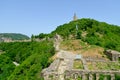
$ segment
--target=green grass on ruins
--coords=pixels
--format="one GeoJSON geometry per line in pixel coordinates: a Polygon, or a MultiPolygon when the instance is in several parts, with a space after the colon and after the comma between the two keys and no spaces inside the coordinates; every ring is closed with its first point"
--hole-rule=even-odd
{"type": "Polygon", "coordinates": [[[90,70],[120,70],[120,63],[118,62],[87,62],[88,68],[90,70]]]}
{"type": "Polygon", "coordinates": [[[84,69],[83,65],[81,60],[75,60],[73,64],[73,69],[84,69]]]}

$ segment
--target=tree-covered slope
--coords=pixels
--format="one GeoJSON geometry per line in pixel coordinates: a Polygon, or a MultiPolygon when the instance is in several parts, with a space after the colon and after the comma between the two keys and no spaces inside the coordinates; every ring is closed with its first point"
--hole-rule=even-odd
{"type": "Polygon", "coordinates": [[[37,36],[34,37],[41,38],[45,38],[43,37],[48,36],[50,37],[56,34],[56,33],[60,34],[63,38],[64,39],[81,39],[81,40],[93,45],[97,45],[102,47],[116,50],[120,51],[120,27],[118,26],[109,24],[104,22],[100,22],[96,20],[87,18],[83,18],[75,21],[72,21],[68,23],[58,26],[55,31],[54,31],[50,34],[40,34],[37,36]]]}
{"type": "Polygon", "coordinates": [[[103,47],[116,50],[120,51],[120,27],[115,25],[111,25],[104,22],[100,22],[92,19],[86,19],[82,18],[84,19],[80,19],[76,21],[73,21],[67,24],[61,25],[63,26],[58,26],[56,30],[51,33],[54,33],[52,34],[57,33],[61,35],[65,38],[69,38],[70,36],[71,35],[76,38],[81,39],[84,41],[89,43],[90,44],[98,45],[103,47]],[[77,26],[78,29],[76,29],[76,24],[77,26]],[[77,36],[76,34],[77,32],[77,36]]]}
{"type": "Polygon", "coordinates": [[[53,43],[50,41],[44,41],[40,42],[22,42],[6,43],[0,43],[0,51],[1,49],[4,53],[0,55],[0,80],[41,80],[40,74],[42,69],[46,67],[50,64],[49,62],[49,58],[54,55],[54,50],[53,43]],[[17,66],[16,66],[12,63],[15,62],[21,65],[17,66]]]}
{"type": "Polygon", "coordinates": [[[16,33],[0,33],[0,39],[1,41],[10,40],[25,40],[29,39],[29,37],[25,35],[16,33]]]}

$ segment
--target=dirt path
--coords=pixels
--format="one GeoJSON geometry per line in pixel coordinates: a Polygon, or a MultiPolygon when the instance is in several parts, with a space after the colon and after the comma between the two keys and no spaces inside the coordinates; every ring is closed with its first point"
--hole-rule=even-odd
{"type": "Polygon", "coordinates": [[[64,73],[66,69],[66,66],[64,64],[66,63],[63,61],[62,60],[58,68],[59,80],[64,80],[64,73]]]}
{"type": "Polygon", "coordinates": [[[60,64],[58,66],[58,70],[57,71],[59,75],[59,79],[57,80],[64,80],[64,73],[67,69],[68,70],[72,69],[73,65],[73,61],[75,56],[76,55],[72,53],[67,51],[61,50],[60,47],[59,47],[62,40],[60,36],[56,34],[55,39],[54,46],[57,52],[58,50],[58,53],[56,55],[57,58],[61,59],[60,62],[60,64]]]}
{"type": "Polygon", "coordinates": [[[58,68],[58,74],[60,75],[58,80],[64,80],[64,73],[67,69],[68,70],[72,69],[73,65],[73,61],[75,56],[76,55],[72,53],[67,51],[61,50],[60,50],[57,55],[57,57],[61,59],[61,61],[58,68]]]}

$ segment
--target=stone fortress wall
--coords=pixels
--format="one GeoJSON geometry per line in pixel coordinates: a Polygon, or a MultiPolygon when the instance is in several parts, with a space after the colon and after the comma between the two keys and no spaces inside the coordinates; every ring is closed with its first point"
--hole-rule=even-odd
{"type": "Polygon", "coordinates": [[[105,75],[104,80],[108,80],[107,77],[107,75],[109,75],[111,79],[111,80],[115,80],[115,74],[119,74],[120,76],[120,70],[89,70],[87,65],[86,64],[88,61],[93,62],[97,61],[98,62],[118,62],[118,60],[120,57],[120,53],[119,53],[115,51],[105,51],[105,54],[112,60],[110,61],[105,60],[101,58],[99,58],[85,57],[77,56],[78,59],[76,59],[76,55],[71,53],[71,52],[66,51],[62,50],[59,49],[60,41],[62,40],[58,34],[56,34],[55,39],[54,46],[56,50],[57,52],[58,50],[57,57],[51,64],[48,68],[44,69],[43,70],[41,74],[44,78],[44,80],[78,80],[79,76],[82,80],[99,80],[102,73],[102,75],[105,75]],[[82,62],[82,64],[84,68],[82,70],[78,69],[73,69],[73,64],[75,60],[81,60],[82,62]]]}
{"type": "MultiPolygon", "coordinates": [[[[120,71],[105,70],[87,70],[89,69],[85,70],[86,69],[82,70],[76,69],[67,68],[65,72],[62,74],[59,74],[58,72],[58,68],[61,62],[62,61],[65,59],[56,59],[47,69],[43,69],[45,70],[41,73],[44,73],[41,75],[43,75],[45,80],[67,80],[71,79],[74,80],[78,80],[79,77],[83,79],[81,80],[95,80],[93,79],[98,80],[99,80],[101,73],[103,75],[107,75],[105,76],[109,75],[111,78],[111,80],[115,80],[115,74],[120,74],[120,71]],[[64,79],[60,79],[60,77],[61,75],[64,76],[64,79]]],[[[104,77],[104,80],[108,80],[107,77],[104,77]]]]}

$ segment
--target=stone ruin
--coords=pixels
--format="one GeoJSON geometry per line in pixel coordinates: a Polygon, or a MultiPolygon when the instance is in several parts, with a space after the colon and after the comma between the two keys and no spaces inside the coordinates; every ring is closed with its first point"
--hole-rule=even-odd
{"type": "Polygon", "coordinates": [[[56,35],[54,37],[54,46],[56,51],[60,50],[59,49],[60,42],[62,41],[62,38],[60,37],[61,36],[56,33],[56,35]]]}
{"type": "Polygon", "coordinates": [[[57,69],[58,71],[58,67],[60,63],[60,59],[58,59],[54,60],[54,61],[48,68],[44,69],[43,68],[42,75],[44,78],[44,80],[52,80],[52,79],[55,80],[56,75],[57,76],[58,76],[57,69]],[[53,79],[53,78],[54,78],[54,79],[53,79]]]}
{"type": "Polygon", "coordinates": [[[109,58],[111,59],[109,60],[115,61],[119,61],[120,59],[120,52],[119,52],[112,50],[106,50],[105,53],[108,57],[109,58]]]}
{"type": "MultiPolygon", "coordinates": [[[[115,80],[115,75],[117,75],[115,74],[120,75],[120,70],[116,71],[117,70],[89,70],[87,67],[86,63],[86,59],[83,59],[85,58],[78,56],[80,57],[76,59],[76,56],[74,55],[71,56],[75,56],[70,58],[70,54],[67,56],[67,54],[63,54],[67,57],[63,57],[62,56],[58,58],[55,60],[54,61],[50,66],[42,71],[42,75],[44,78],[44,80],[78,80],[78,78],[81,78],[81,80],[99,80],[101,75],[104,75],[104,79],[102,80],[109,80],[108,77],[106,76],[110,76],[111,79],[110,80],[115,80]],[[81,60],[84,67],[84,68],[83,70],[77,69],[73,69],[73,62],[74,60],[77,60],[80,59],[81,60]],[[59,68],[62,61],[66,61],[64,60],[69,58],[70,62],[69,61],[67,65],[67,63],[63,65],[65,65],[69,66],[65,69],[64,73],[60,74],[58,71],[59,69],[57,68],[59,68]],[[62,76],[63,78],[60,77],[62,76]]],[[[92,59],[91,61],[93,61],[92,59]]]]}
{"type": "MultiPolygon", "coordinates": [[[[84,57],[83,58],[81,54],[81,56],[79,55],[76,55],[78,56],[72,54],[70,53],[69,55],[69,52],[60,50],[59,47],[61,41],[63,40],[61,38],[57,33],[54,38],[54,46],[56,50],[57,52],[58,50],[57,56],[58,56],[48,68],[44,69],[43,69],[41,74],[44,78],[44,80],[78,80],[79,77],[80,79],[81,80],[100,80],[100,76],[103,75],[104,75],[104,79],[102,80],[109,80],[107,76],[110,76],[110,80],[115,80],[115,75],[117,75],[115,74],[120,75],[120,70],[115,71],[117,70],[89,70],[87,64],[88,61],[93,62],[104,62],[102,63],[106,62],[110,62],[108,61],[101,58],[84,57]],[[75,60],[78,60],[80,59],[82,62],[82,64],[84,68],[82,70],[80,69],[73,69],[73,64],[75,60]],[[77,56],[77,59],[76,58],[77,56]]],[[[106,52],[105,50],[105,54],[112,60],[111,62],[118,61],[120,58],[120,54],[119,52],[107,50],[106,52]]]]}
{"type": "Polygon", "coordinates": [[[70,79],[74,80],[78,80],[79,76],[82,80],[99,80],[100,78],[101,73],[102,74],[106,75],[104,78],[104,80],[108,80],[106,76],[109,75],[110,75],[111,80],[115,80],[115,74],[120,74],[120,72],[118,71],[101,71],[95,70],[97,71],[93,70],[94,71],[87,70],[89,71],[84,70],[72,69],[74,70],[66,71],[65,76],[65,80],[70,79]]]}
{"type": "Polygon", "coordinates": [[[107,75],[109,75],[111,79],[111,80],[115,80],[115,74],[120,74],[120,71],[110,71],[96,70],[85,70],[73,69],[69,69],[64,72],[64,74],[59,74],[57,71],[58,69],[59,63],[60,65],[61,60],[64,60],[62,59],[56,59],[48,68],[43,70],[42,72],[42,76],[44,76],[44,80],[78,80],[78,78],[81,78],[83,80],[99,80],[100,78],[101,73],[103,75],[105,75],[104,80],[108,80],[107,77],[107,75]],[[64,79],[60,79],[60,77],[61,75],[65,78],[64,79]]]}

